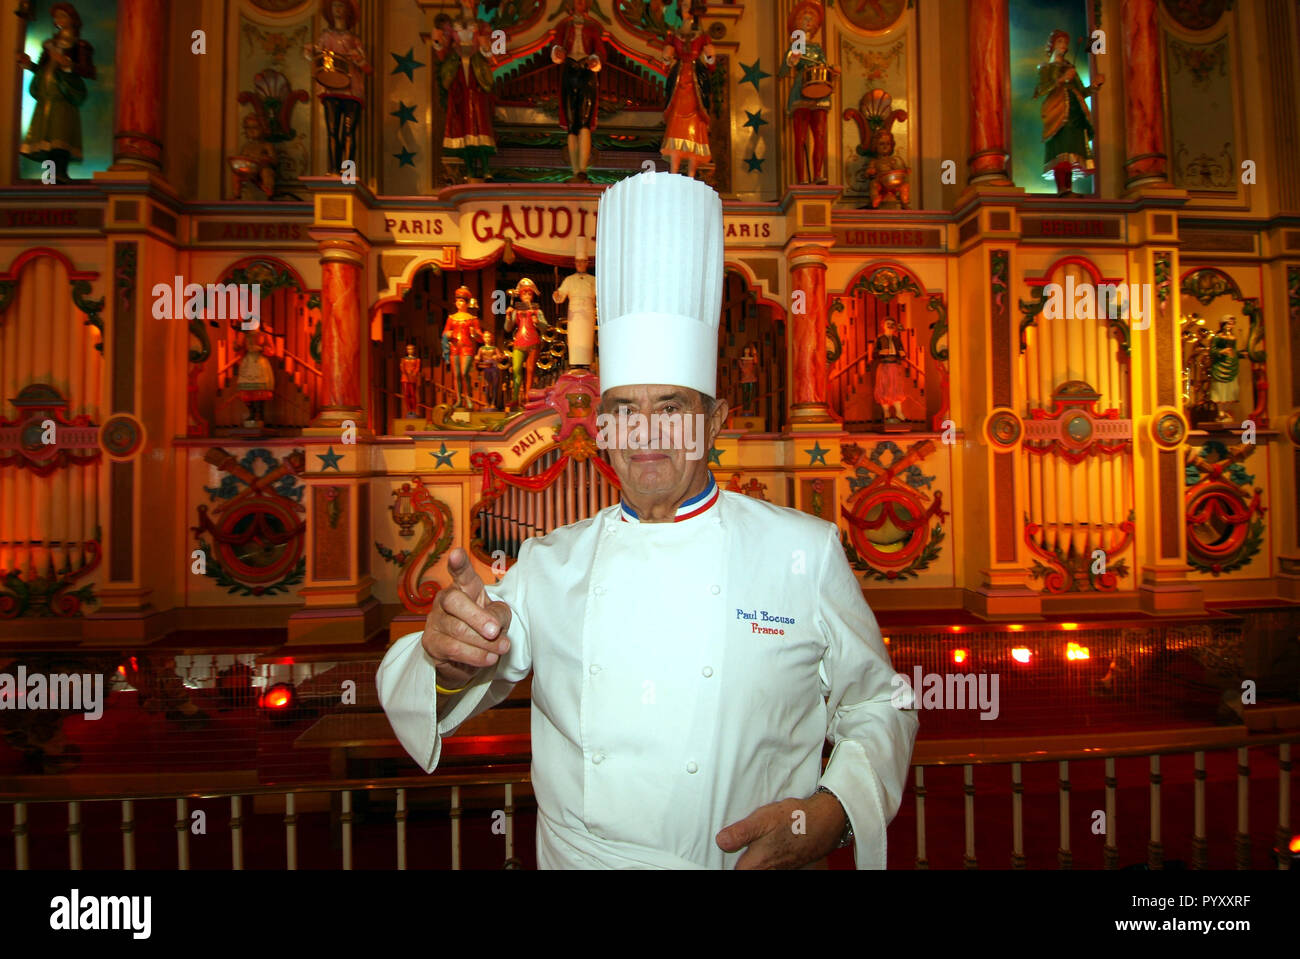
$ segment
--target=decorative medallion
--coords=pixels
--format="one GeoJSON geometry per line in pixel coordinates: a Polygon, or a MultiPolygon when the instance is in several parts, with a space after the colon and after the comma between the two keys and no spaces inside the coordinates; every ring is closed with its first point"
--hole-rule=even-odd
{"type": "Polygon", "coordinates": [[[919,465],[939,447],[931,440],[921,440],[905,452],[891,440],[877,444],[868,458],[862,459],[863,450],[855,445],[841,446],[842,462],[856,470],[849,480],[851,495],[839,511],[848,528],[841,533],[842,546],[852,567],[878,581],[914,578],[939,557],[944,536],[943,522],[948,514],[942,507],[942,492],[928,492],[936,476],[925,475],[919,465]]]}
{"type": "Polygon", "coordinates": [[[1256,450],[1256,444],[1240,444],[1230,448],[1218,440],[1210,440],[1198,450],[1189,450],[1186,469],[1185,514],[1188,562],[1194,569],[1217,576],[1238,570],[1248,565],[1261,549],[1265,530],[1262,488],[1254,485],[1255,476],[1247,472],[1243,464],[1256,450]]]}
{"type": "Polygon", "coordinates": [[[1180,413],[1171,409],[1165,408],[1157,411],[1151,422],[1151,434],[1156,445],[1162,449],[1169,450],[1175,449],[1182,444],[1187,434],[1188,429],[1186,421],[1180,413]]]}
{"type": "Polygon", "coordinates": [[[304,546],[306,523],[298,514],[306,512],[302,502],[304,486],[297,480],[307,464],[303,451],[295,450],[278,462],[269,449],[253,448],[239,460],[224,449],[213,447],[206,452],[204,461],[226,474],[217,487],[204,487],[214,508],[202,503],[198,508],[198,524],[193,528],[197,549],[203,553],[203,563],[196,571],[213,579],[230,594],[259,597],[285,592],[303,581],[306,565],[304,546]]]}
{"type": "Polygon", "coordinates": [[[891,27],[900,19],[905,9],[912,6],[912,0],[854,0],[841,0],[833,6],[847,22],[859,30],[866,32],[880,32],[891,27]]]}
{"type": "Polygon", "coordinates": [[[1008,450],[1014,448],[1019,441],[1022,434],[1022,420],[1011,410],[1004,408],[992,411],[986,425],[986,433],[990,443],[1001,450],[1008,450]]]}
{"type": "Polygon", "coordinates": [[[1095,407],[1101,396],[1086,382],[1074,380],[1062,383],[1052,395],[1053,410],[1035,409],[1030,411],[1030,420],[1025,423],[1025,450],[1038,455],[1054,454],[1073,464],[1081,462],[1091,456],[1114,454],[1130,450],[1132,442],[1132,421],[1120,418],[1118,409],[1099,411],[1095,407]]]}
{"type": "Polygon", "coordinates": [[[1168,15],[1181,26],[1190,31],[1201,31],[1214,27],[1230,4],[1231,0],[1162,0],[1164,8],[1168,15]]]}
{"type": "Polygon", "coordinates": [[[55,387],[42,383],[33,383],[21,390],[18,396],[9,401],[20,413],[13,421],[0,416],[0,467],[15,467],[29,470],[40,476],[47,476],[58,469],[90,463],[100,460],[100,430],[85,413],[70,419],[66,414],[69,403],[55,387]]]}
{"type": "Polygon", "coordinates": [[[100,448],[113,460],[128,460],[136,456],[142,448],[146,439],[145,428],[136,418],[127,414],[116,414],[107,420],[100,430],[100,448]]]}

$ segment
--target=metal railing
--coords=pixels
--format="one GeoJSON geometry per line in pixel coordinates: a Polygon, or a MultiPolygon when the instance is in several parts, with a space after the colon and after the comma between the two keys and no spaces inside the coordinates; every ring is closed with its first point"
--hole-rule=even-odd
{"type": "MultiPolygon", "coordinates": [[[[1194,766],[1192,868],[1207,869],[1206,800],[1206,752],[1237,750],[1237,808],[1234,840],[1235,866],[1240,870],[1252,868],[1249,814],[1250,750],[1277,746],[1279,772],[1277,786],[1278,812],[1273,841],[1279,870],[1289,869],[1291,745],[1300,739],[1300,731],[1250,735],[1240,730],[1205,731],[1200,744],[1178,742],[1197,731],[1154,731],[1146,735],[1167,740],[1157,749],[1131,742],[1142,734],[1124,733],[1093,737],[1093,745],[1076,744],[1054,748],[1026,748],[1011,740],[973,743],[959,741],[918,743],[912,766],[916,827],[916,869],[928,869],[926,815],[926,768],[961,765],[963,772],[964,814],[964,868],[977,869],[975,766],[1010,766],[1012,820],[1010,862],[1012,869],[1026,869],[1023,765],[1056,763],[1059,819],[1057,866],[1061,869],[1073,868],[1070,807],[1070,762],[1105,762],[1105,820],[1104,869],[1119,869],[1116,760],[1129,757],[1148,757],[1149,813],[1146,865],[1153,870],[1164,866],[1161,794],[1163,756],[1192,754],[1194,766]],[[968,751],[971,744],[983,747],[977,752],[968,751]]],[[[299,795],[315,793],[340,794],[341,868],[353,869],[353,794],[359,792],[395,790],[396,869],[407,869],[408,792],[450,792],[451,870],[461,869],[462,788],[493,785],[502,787],[506,868],[520,865],[514,854],[515,787],[531,782],[527,771],[484,771],[381,779],[336,780],[288,786],[242,786],[183,794],[154,793],[65,795],[0,793],[0,803],[12,805],[15,863],[18,870],[30,868],[28,809],[30,803],[66,803],[69,869],[83,868],[82,803],[119,801],[123,870],[135,869],[135,803],[145,801],[175,801],[178,869],[190,868],[188,801],[193,799],[230,798],[231,869],[244,869],[243,830],[243,798],[261,795],[284,795],[285,869],[298,867],[296,799],[299,795]]]]}

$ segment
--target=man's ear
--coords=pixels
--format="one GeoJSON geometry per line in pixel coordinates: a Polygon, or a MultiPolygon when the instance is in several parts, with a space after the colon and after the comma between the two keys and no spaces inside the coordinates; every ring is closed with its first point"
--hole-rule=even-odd
{"type": "Polygon", "coordinates": [[[712,445],[725,423],[730,411],[729,405],[724,398],[718,398],[709,419],[709,428],[710,444],[712,445]]]}

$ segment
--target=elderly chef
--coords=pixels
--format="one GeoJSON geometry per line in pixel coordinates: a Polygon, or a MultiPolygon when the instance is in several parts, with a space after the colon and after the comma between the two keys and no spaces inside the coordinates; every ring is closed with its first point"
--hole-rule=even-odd
{"type": "MultiPolygon", "coordinates": [[[[378,694],[400,742],[427,772],[438,765],[443,737],[500,701],[532,671],[532,781],[538,805],[537,854],[541,868],[791,868],[816,863],[840,845],[855,844],[857,868],[885,868],[887,826],[900,804],[918,723],[915,713],[891,705],[893,670],[876,621],[842,552],[836,527],[809,515],[717,488],[705,457],[692,456],[690,443],[665,450],[643,436],[608,452],[621,484],[621,504],[522,544],[517,562],[498,584],[485,586],[458,548],[448,558],[455,584],[441,590],[424,630],[394,642],[377,673],[378,694]],[[821,749],[827,739],[835,745],[824,770],[821,749]]],[[[600,198],[597,255],[602,412],[703,416],[710,447],[727,416],[726,400],[715,400],[718,331],[723,275],[723,224],[720,198],[706,183],[653,171],[627,178],[600,198]]]]}

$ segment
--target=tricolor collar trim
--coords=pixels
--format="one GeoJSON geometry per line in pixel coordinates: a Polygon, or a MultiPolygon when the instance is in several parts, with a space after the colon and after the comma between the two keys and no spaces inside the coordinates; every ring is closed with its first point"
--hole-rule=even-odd
{"type": "MultiPolygon", "coordinates": [[[[674,522],[680,522],[694,517],[706,511],[718,501],[719,489],[710,471],[708,484],[704,490],[684,502],[678,507],[674,522]]],[[[621,501],[621,517],[623,522],[640,523],[641,521],[638,515],[625,501],[621,501]]]]}

